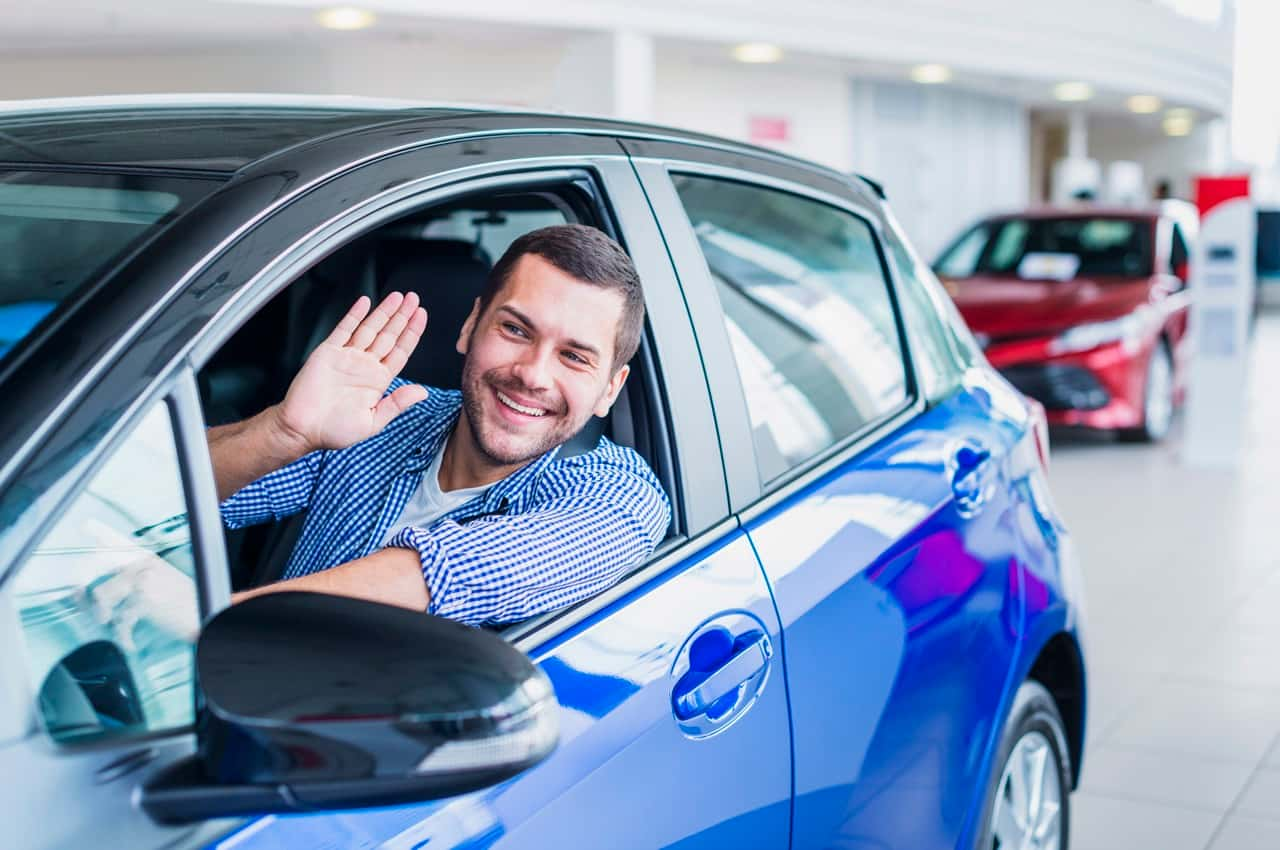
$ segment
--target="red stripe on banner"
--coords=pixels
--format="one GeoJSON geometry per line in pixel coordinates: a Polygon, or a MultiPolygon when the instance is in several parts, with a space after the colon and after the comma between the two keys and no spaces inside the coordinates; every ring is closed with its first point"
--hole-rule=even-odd
{"type": "Polygon", "coordinates": [[[1197,208],[1202,219],[1216,206],[1239,197],[1249,197],[1249,175],[1230,175],[1232,176],[1198,177],[1194,179],[1194,192],[1197,208]]]}

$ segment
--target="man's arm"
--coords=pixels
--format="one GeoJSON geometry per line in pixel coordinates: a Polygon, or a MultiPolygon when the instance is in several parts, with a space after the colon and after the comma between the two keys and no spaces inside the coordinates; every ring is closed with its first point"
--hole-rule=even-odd
{"type": "Polygon", "coordinates": [[[386,388],[403,367],[425,329],[427,317],[416,294],[392,293],[371,313],[369,298],[360,297],[325,341],[313,351],[291,383],[282,402],[243,422],[209,429],[207,437],[220,502],[249,484],[317,449],[341,449],[379,433],[397,414],[425,398],[425,388],[410,383],[385,396],[386,388]]]}
{"type": "Polygon", "coordinates": [[[286,591],[305,591],[357,598],[422,611],[428,610],[429,597],[418,556],[413,550],[399,548],[386,548],[365,557],[323,571],[231,595],[233,604],[267,593],[286,591]]]}
{"type": "Polygon", "coordinates": [[[269,591],[304,590],[357,597],[420,610],[473,625],[516,621],[569,605],[603,590],[649,556],[663,537],[670,520],[669,502],[651,471],[633,451],[612,445],[608,450],[572,459],[569,472],[546,484],[530,509],[517,515],[489,517],[463,525],[448,520],[428,529],[406,528],[383,550],[325,571],[234,595],[233,602],[269,591]]]}

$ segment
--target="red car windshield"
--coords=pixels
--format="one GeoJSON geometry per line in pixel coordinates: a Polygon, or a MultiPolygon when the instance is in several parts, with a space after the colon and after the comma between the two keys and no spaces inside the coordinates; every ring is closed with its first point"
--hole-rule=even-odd
{"type": "Polygon", "coordinates": [[[1100,217],[1025,218],[1001,219],[982,222],[964,234],[945,251],[935,267],[938,274],[954,279],[986,274],[1018,275],[1029,255],[1066,255],[1078,262],[1073,275],[1079,277],[1106,276],[1142,277],[1150,275],[1153,269],[1152,228],[1148,218],[1100,217]]]}

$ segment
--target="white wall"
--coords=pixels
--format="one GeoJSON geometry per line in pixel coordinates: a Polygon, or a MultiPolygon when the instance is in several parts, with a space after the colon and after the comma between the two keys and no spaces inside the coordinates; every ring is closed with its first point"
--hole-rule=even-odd
{"type": "Polygon", "coordinates": [[[224,49],[63,55],[45,53],[0,55],[0,99],[138,93],[191,92],[264,92],[340,94],[537,106],[551,103],[554,70],[561,54],[555,43],[479,47],[465,44],[388,39],[359,41],[347,46],[324,46],[304,41],[296,45],[262,45],[236,50],[224,49]]]}
{"type": "Polygon", "coordinates": [[[1026,109],[1013,100],[970,93],[947,87],[929,87],[861,80],[853,86],[853,149],[855,169],[883,183],[889,202],[915,245],[926,258],[931,258],[965,226],[993,211],[1018,208],[1027,205],[1030,140],[1026,109]]]}
{"type": "Polygon", "coordinates": [[[1100,161],[1105,169],[1107,163],[1119,160],[1131,160],[1141,163],[1149,195],[1158,181],[1165,178],[1172,181],[1175,195],[1191,199],[1191,179],[1194,175],[1206,173],[1210,167],[1210,128],[1206,125],[1197,126],[1190,135],[1183,137],[1169,137],[1156,128],[1138,128],[1128,119],[1119,118],[1109,121],[1097,119],[1089,121],[1088,156],[1100,161]]]}
{"type": "Polygon", "coordinates": [[[845,171],[852,169],[851,116],[847,76],[839,71],[807,70],[785,66],[754,66],[688,57],[660,50],[656,70],[654,118],[658,123],[749,141],[749,124],[752,117],[785,119],[789,136],[785,141],[759,143],[845,171]]]}

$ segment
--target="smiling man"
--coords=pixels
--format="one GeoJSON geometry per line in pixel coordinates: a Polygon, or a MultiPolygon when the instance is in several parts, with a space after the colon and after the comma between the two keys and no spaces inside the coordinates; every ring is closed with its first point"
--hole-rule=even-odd
{"type": "Polygon", "coordinates": [[[506,623],[571,604],[610,585],[651,553],[669,526],[670,506],[653,473],[636,453],[602,438],[592,452],[560,459],[557,449],[580,431],[591,416],[606,416],[628,376],[628,363],[639,344],[644,312],[639,276],[621,246],[595,228],[560,224],[519,237],[497,263],[458,336],[457,350],[465,356],[461,392],[422,387],[397,378],[428,321],[415,294],[391,294],[373,311],[362,297],[300,369],[282,402],[243,422],[211,429],[208,438],[225,523],[233,528],[308,511],[299,541],[279,583],[237,594],[235,599],[282,590],[308,590],[363,598],[421,610],[473,624],[506,623]]]}

